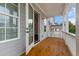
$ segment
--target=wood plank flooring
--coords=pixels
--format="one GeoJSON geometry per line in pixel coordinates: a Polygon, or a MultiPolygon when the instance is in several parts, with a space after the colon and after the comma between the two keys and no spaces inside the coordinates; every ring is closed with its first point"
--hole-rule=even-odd
{"type": "Polygon", "coordinates": [[[64,39],[53,37],[49,37],[45,39],[41,42],[32,48],[31,51],[26,55],[29,56],[71,56],[71,54],[66,44],[65,43],[64,39]]]}

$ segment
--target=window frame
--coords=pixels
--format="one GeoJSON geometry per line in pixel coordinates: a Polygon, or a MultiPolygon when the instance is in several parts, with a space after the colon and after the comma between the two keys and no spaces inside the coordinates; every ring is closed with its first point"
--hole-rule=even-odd
{"type": "Polygon", "coordinates": [[[47,30],[47,22],[46,18],[43,18],[44,30],[45,33],[47,30]],[[45,22],[46,20],[46,24],[45,26],[45,22]]]}
{"type": "MultiPolygon", "coordinates": [[[[68,34],[69,34],[75,37],[76,35],[76,31],[75,33],[69,32],[69,17],[68,19],[69,13],[70,11],[73,6],[73,4],[72,4],[69,9],[68,12],[67,17],[68,21],[67,19],[68,23],[68,34]]],[[[75,21],[76,23],[76,18],[75,21]]],[[[75,7],[76,9],[76,6],[75,7]]],[[[75,26],[76,26],[76,25],[75,24],[75,26]]],[[[76,29],[76,28],[75,27],[75,29],[76,29]]]]}
{"type": "Polygon", "coordinates": [[[55,24],[56,23],[55,20],[56,20],[55,17],[62,17],[62,18],[64,17],[61,15],[57,16],[54,16],[54,24],[54,25],[59,26],[61,26],[63,25],[63,18],[62,20],[61,25],[58,24],[58,25],[55,24]]]}
{"type": "MultiPolygon", "coordinates": [[[[17,6],[18,10],[18,15],[17,16],[13,15],[10,14],[5,11],[6,12],[2,12],[1,10],[0,15],[3,15],[5,17],[5,21],[6,19],[6,16],[8,16],[13,18],[17,18],[17,25],[19,25],[15,28],[17,28],[17,37],[15,38],[7,39],[6,36],[6,21],[5,22],[5,27],[4,25],[5,31],[5,39],[1,41],[0,42],[1,43],[7,42],[20,39],[20,3],[18,3],[18,8],[17,6]]],[[[3,3],[5,4],[5,8],[6,8],[6,4],[8,3],[3,3]]],[[[2,28],[1,26],[0,28],[2,28]]],[[[12,28],[13,28],[13,27],[12,26],[12,28]]]]}

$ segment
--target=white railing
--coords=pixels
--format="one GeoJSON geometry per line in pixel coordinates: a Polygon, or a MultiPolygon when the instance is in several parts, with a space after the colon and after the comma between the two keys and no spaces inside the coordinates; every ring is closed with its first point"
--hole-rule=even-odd
{"type": "Polygon", "coordinates": [[[75,35],[70,33],[62,32],[62,35],[65,41],[69,48],[71,53],[72,53],[73,56],[76,56],[76,40],[75,35]]]}
{"type": "Polygon", "coordinates": [[[52,31],[52,37],[57,37],[64,38],[65,42],[69,48],[69,49],[73,56],[77,55],[76,54],[76,39],[74,34],[68,33],[62,31],[56,32],[58,31],[52,31]]]}
{"type": "Polygon", "coordinates": [[[52,37],[58,37],[62,38],[62,32],[60,31],[53,31],[52,33],[52,37]]]}

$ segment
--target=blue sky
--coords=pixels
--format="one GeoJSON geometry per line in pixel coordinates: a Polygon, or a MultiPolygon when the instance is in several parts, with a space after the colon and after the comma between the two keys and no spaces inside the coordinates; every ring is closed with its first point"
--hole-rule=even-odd
{"type": "Polygon", "coordinates": [[[63,17],[61,16],[56,16],[55,19],[55,23],[60,24],[62,23],[63,19],[63,17]]]}
{"type": "MultiPolygon", "coordinates": [[[[72,7],[69,12],[68,16],[68,20],[75,25],[76,21],[75,23],[76,19],[76,10],[75,5],[77,4],[73,4],[72,7]]],[[[61,24],[63,20],[63,17],[61,16],[56,16],[55,19],[55,23],[61,24]]]]}
{"type": "Polygon", "coordinates": [[[76,21],[76,4],[73,4],[71,9],[70,10],[70,11],[68,15],[68,20],[75,25],[76,21]]]}

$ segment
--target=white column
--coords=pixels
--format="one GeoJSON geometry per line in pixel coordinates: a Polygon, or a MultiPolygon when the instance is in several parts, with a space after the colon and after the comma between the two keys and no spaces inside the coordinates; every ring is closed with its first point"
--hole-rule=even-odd
{"type": "Polygon", "coordinates": [[[72,4],[67,4],[63,14],[63,21],[64,19],[63,28],[65,29],[62,29],[66,32],[70,31],[69,30],[69,26],[68,15],[71,5],[72,4]]]}
{"type": "Polygon", "coordinates": [[[64,26],[65,24],[64,20],[64,16],[63,15],[63,32],[65,29],[64,28],[66,27],[64,26]]]}
{"type": "Polygon", "coordinates": [[[66,15],[65,18],[65,23],[64,21],[65,25],[65,32],[68,32],[69,30],[69,26],[68,15],[66,15]]]}
{"type": "MultiPolygon", "coordinates": [[[[68,32],[69,31],[69,27],[68,16],[69,11],[70,7],[71,4],[66,4],[66,6],[63,13],[63,30],[64,32],[68,32]]],[[[62,33],[62,35],[66,41],[66,38],[65,33],[62,33]]]]}

